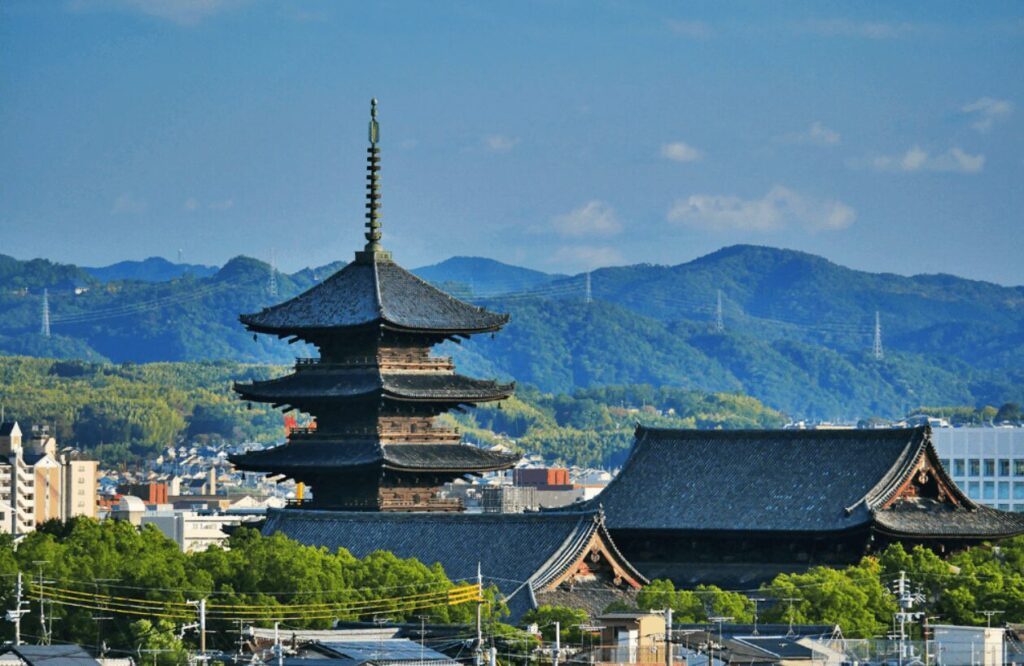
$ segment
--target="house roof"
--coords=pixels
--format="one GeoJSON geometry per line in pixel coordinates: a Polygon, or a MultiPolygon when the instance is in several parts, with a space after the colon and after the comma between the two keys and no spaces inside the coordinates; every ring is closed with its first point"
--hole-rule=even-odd
{"type": "Polygon", "coordinates": [[[450,580],[474,579],[479,566],[488,584],[493,582],[506,598],[514,620],[535,604],[535,594],[557,583],[560,577],[589,554],[595,536],[599,539],[624,572],[637,581],[646,581],[618,552],[604,526],[601,514],[597,511],[523,514],[505,514],[353,512],[285,509],[270,510],[263,531],[267,535],[278,532],[307,545],[325,546],[330,549],[345,548],[359,558],[379,550],[389,551],[402,558],[413,557],[426,564],[440,563],[450,580]]]}
{"type": "Polygon", "coordinates": [[[281,404],[296,401],[346,399],[378,395],[395,400],[412,401],[437,401],[471,403],[500,400],[511,396],[515,384],[500,384],[492,380],[482,380],[456,374],[426,373],[385,373],[375,368],[302,370],[276,379],[245,384],[235,384],[234,388],[243,399],[281,404]]]}
{"type": "Polygon", "coordinates": [[[495,331],[508,322],[508,315],[497,314],[459,300],[431,285],[384,257],[373,253],[369,259],[352,262],[326,280],[294,298],[256,313],[241,316],[240,320],[249,330],[277,334],[298,334],[303,331],[357,327],[379,323],[392,329],[447,334],[466,334],[495,331]]]}
{"type": "Polygon", "coordinates": [[[9,436],[17,430],[17,434],[21,434],[21,430],[16,421],[5,421],[0,423],[0,436],[9,436]]]}
{"type": "Polygon", "coordinates": [[[443,654],[407,638],[385,638],[372,640],[329,640],[317,642],[314,649],[330,657],[347,658],[357,663],[398,664],[405,662],[429,662],[446,666],[457,666],[457,662],[443,654]]]}
{"type": "Polygon", "coordinates": [[[8,644],[0,647],[0,654],[9,653],[15,654],[29,665],[64,666],[98,666],[99,662],[81,647],[77,645],[30,645],[24,644],[16,646],[8,644]]]}
{"type": "Polygon", "coordinates": [[[382,444],[374,440],[343,441],[315,439],[311,441],[297,441],[267,449],[229,456],[229,460],[239,468],[252,471],[272,471],[286,474],[290,471],[371,466],[379,466],[397,471],[460,471],[466,473],[493,471],[510,468],[518,461],[520,455],[495,451],[464,444],[423,443],[411,444],[382,444]]]}
{"type": "Polygon", "coordinates": [[[979,507],[961,492],[943,470],[930,441],[930,431],[926,426],[907,429],[846,430],[749,430],[745,431],[673,430],[638,427],[633,449],[622,471],[593,502],[603,505],[610,530],[657,530],[783,532],[834,532],[869,526],[902,534],[958,536],[999,536],[1024,533],[1024,516],[979,507]],[[923,462],[951,493],[946,502],[899,499],[899,490],[919,472],[923,462]]]}

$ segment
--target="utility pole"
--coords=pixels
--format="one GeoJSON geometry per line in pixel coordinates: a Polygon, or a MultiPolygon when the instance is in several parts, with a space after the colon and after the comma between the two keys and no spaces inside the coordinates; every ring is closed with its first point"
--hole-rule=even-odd
{"type": "Polygon", "coordinates": [[[200,652],[199,659],[205,663],[206,659],[206,598],[198,600],[187,600],[188,605],[196,606],[199,618],[200,648],[200,652]]]}
{"type": "Polygon", "coordinates": [[[673,629],[673,612],[671,607],[667,607],[665,611],[665,617],[666,629],[665,636],[666,666],[673,666],[674,661],[673,660],[672,637],[673,629]]]}
{"type": "Polygon", "coordinates": [[[895,618],[899,625],[898,636],[899,646],[898,665],[903,666],[908,655],[906,641],[907,637],[906,630],[906,623],[923,616],[923,612],[911,612],[915,604],[925,601],[923,595],[913,593],[905,571],[900,571],[899,579],[895,583],[895,590],[896,600],[900,609],[895,618]]]}
{"type": "Polygon", "coordinates": [[[15,630],[14,645],[21,646],[21,617],[28,611],[23,607],[26,603],[23,599],[24,584],[23,583],[23,576],[20,571],[17,575],[15,594],[15,608],[6,612],[6,619],[13,622],[15,630]]]}
{"type": "Polygon", "coordinates": [[[592,293],[591,276],[591,272],[587,271],[585,275],[585,304],[592,304],[592,293]]]}
{"type": "Polygon", "coordinates": [[[477,582],[479,599],[477,603],[476,614],[476,643],[474,651],[474,662],[475,666],[481,666],[482,660],[482,608],[483,604],[482,593],[482,587],[483,583],[481,567],[481,564],[478,560],[477,577],[477,582]]]}
{"type": "MultiPolygon", "coordinates": [[[[707,619],[713,623],[718,623],[719,631],[719,643],[720,657],[724,641],[723,640],[723,623],[735,619],[731,616],[714,616],[707,619]]],[[[709,662],[708,666],[713,666],[713,654],[712,641],[709,636],[709,662]]]]}
{"type": "Polygon", "coordinates": [[[41,634],[40,639],[40,645],[49,645],[49,637],[46,630],[44,592],[43,567],[49,562],[44,560],[36,560],[32,562],[39,568],[39,614],[40,630],[41,634]]]}
{"type": "Polygon", "coordinates": [[[274,645],[273,652],[276,659],[277,666],[283,666],[283,646],[281,645],[279,631],[279,622],[275,622],[274,627],[274,645]]]}
{"type": "Polygon", "coordinates": [[[48,296],[48,289],[44,288],[42,306],[41,335],[47,338],[49,338],[51,334],[50,329],[50,312],[48,296]]]}
{"type": "Polygon", "coordinates": [[[882,360],[884,357],[884,352],[882,344],[882,337],[880,319],[880,313],[876,309],[875,314],[874,336],[873,345],[873,356],[875,360],[882,360]]]}
{"type": "Polygon", "coordinates": [[[555,629],[555,641],[552,656],[552,666],[558,666],[560,654],[560,621],[554,621],[555,629]]]}
{"type": "Polygon", "coordinates": [[[721,289],[717,289],[717,295],[716,312],[715,327],[714,329],[716,333],[724,333],[724,323],[722,299],[722,293],[721,289]]]}

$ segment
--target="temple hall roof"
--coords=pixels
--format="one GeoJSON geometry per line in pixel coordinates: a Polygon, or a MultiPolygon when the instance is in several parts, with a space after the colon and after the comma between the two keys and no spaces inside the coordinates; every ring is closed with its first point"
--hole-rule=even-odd
{"type": "Polygon", "coordinates": [[[343,399],[380,394],[397,400],[475,403],[505,399],[511,395],[515,384],[501,384],[491,380],[476,379],[457,374],[409,373],[386,373],[371,367],[349,369],[320,369],[299,371],[280,378],[246,384],[235,384],[234,389],[245,399],[264,402],[287,403],[294,401],[343,399]]]}
{"type": "Polygon", "coordinates": [[[494,313],[459,300],[424,281],[388,259],[374,257],[352,262],[326,280],[294,298],[256,313],[241,316],[240,320],[249,330],[282,335],[314,330],[360,327],[379,323],[392,329],[445,334],[467,334],[496,331],[508,322],[508,315],[494,313]]]}
{"type": "Polygon", "coordinates": [[[557,586],[560,579],[601,545],[604,554],[613,558],[620,574],[638,584],[647,582],[618,552],[604,527],[600,513],[595,511],[530,514],[376,513],[285,509],[270,511],[262,533],[269,535],[278,532],[307,545],[324,546],[331,550],[345,548],[358,558],[379,550],[389,551],[402,558],[413,557],[426,564],[440,563],[451,580],[474,579],[479,565],[487,584],[495,584],[505,597],[514,620],[536,604],[536,594],[557,586]]]}
{"type": "Polygon", "coordinates": [[[858,430],[769,430],[747,431],[673,430],[638,427],[631,455],[620,473],[593,502],[603,505],[609,528],[613,530],[652,530],[782,532],[830,532],[869,527],[907,536],[993,537],[1024,533],[1024,517],[978,506],[959,490],[941,467],[931,443],[929,428],[858,430]],[[947,494],[943,499],[903,498],[900,494],[917,477],[941,484],[947,494]]]}
{"type": "Polygon", "coordinates": [[[383,444],[368,439],[361,441],[335,441],[318,439],[311,441],[298,441],[230,457],[231,462],[241,469],[253,471],[270,471],[286,474],[300,470],[377,466],[397,471],[480,473],[507,469],[518,461],[520,455],[485,449],[465,444],[426,443],[406,444],[383,444]]]}

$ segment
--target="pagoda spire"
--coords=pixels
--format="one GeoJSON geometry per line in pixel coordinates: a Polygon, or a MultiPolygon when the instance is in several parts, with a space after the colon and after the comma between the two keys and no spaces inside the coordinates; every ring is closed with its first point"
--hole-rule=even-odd
{"type": "Polygon", "coordinates": [[[372,98],[371,103],[371,116],[369,124],[369,142],[367,162],[367,179],[366,228],[365,237],[367,241],[365,248],[366,253],[376,253],[383,249],[380,243],[382,237],[380,217],[380,150],[379,146],[380,132],[377,116],[377,98],[372,98]]]}

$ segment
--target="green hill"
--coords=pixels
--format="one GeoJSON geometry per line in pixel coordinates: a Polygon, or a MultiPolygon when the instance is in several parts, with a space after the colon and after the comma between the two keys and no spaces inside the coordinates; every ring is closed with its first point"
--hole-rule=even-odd
{"type": "MultiPolygon", "coordinates": [[[[1024,289],[945,276],[905,276],[855,271],[802,252],[736,245],[679,266],[640,265],[596,270],[591,275],[593,303],[584,303],[584,276],[556,276],[477,258],[455,258],[418,271],[422,276],[494,309],[511,312],[511,324],[499,334],[449,346],[466,373],[508,376],[548,391],[571,392],[581,388],[619,384],[645,384],[746,393],[794,417],[853,418],[870,415],[896,416],[919,404],[997,404],[1024,400],[1024,289]],[[881,320],[885,357],[877,361],[870,354],[876,310],[881,320]],[[722,295],[724,332],[712,330],[718,290],[722,295]]],[[[115,281],[103,283],[79,268],[41,260],[21,261],[0,255],[0,353],[127,362],[219,360],[284,363],[311,353],[308,348],[245,333],[236,317],[302,292],[340,267],[341,263],[276,276],[278,296],[269,295],[270,269],[265,262],[237,256],[208,278],[187,275],[163,282],[115,281]],[[40,333],[43,288],[49,289],[52,337],[44,338],[40,333]]]]}

